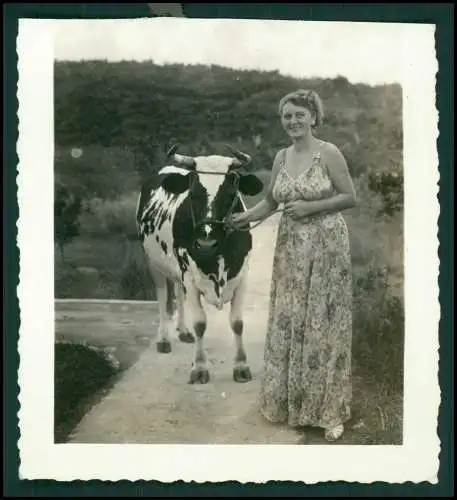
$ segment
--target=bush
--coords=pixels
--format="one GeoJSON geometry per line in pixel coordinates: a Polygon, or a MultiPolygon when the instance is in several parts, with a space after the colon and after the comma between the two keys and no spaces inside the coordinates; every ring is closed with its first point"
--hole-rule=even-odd
{"type": "Polygon", "coordinates": [[[116,235],[132,235],[136,233],[136,226],[135,217],[138,193],[132,192],[111,200],[104,200],[99,198],[95,198],[87,202],[87,211],[81,218],[81,233],[87,236],[94,236],[98,237],[116,235]]]}
{"type": "Polygon", "coordinates": [[[76,288],[82,277],[81,274],[75,266],[56,262],[55,269],[55,278],[54,283],[55,291],[54,293],[56,298],[75,298],[76,288]]]}
{"type": "Polygon", "coordinates": [[[372,264],[362,273],[354,275],[354,339],[353,348],[355,368],[365,379],[370,380],[381,386],[390,394],[395,394],[402,391],[403,383],[404,322],[404,307],[402,301],[391,293],[388,282],[389,275],[387,268],[372,264]]]}
{"type": "Polygon", "coordinates": [[[398,207],[394,213],[386,214],[384,200],[379,192],[370,188],[370,177],[363,175],[354,180],[358,201],[357,206],[349,210],[345,211],[344,215],[348,223],[351,242],[351,250],[353,262],[356,266],[367,266],[376,261],[381,262],[389,267],[389,271],[402,278],[403,272],[403,212],[402,207],[398,207]]]}
{"type": "Polygon", "coordinates": [[[150,273],[145,256],[139,242],[126,242],[124,245],[124,260],[122,266],[117,270],[109,273],[113,281],[115,281],[118,287],[118,298],[126,300],[156,300],[155,285],[150,273]]]}
{"type": "Polygon", "coordinates": [[[79,219],[82,209],[82,199],[74,194],[67,186],[61,184],[57,184],[55,189],[54,212],[54,237],[60,251],[63,260],[64,254],[64,249],[65,245],[72,241],[75,237],[79,235],[80,227],[79,219]]]}
{"type": "Polygon", "coordinates": [[[156,300],[155,286],[139,241],[130,241],[125,238],[107,237],[105,238],[82,238],[67,247],[68,256],[66,262],[55,260],[55,297],[62,298],[130,300],[156,300]]]}
{"type": "Polygon", "coordinates": [[[370,174],[369,177],[368,186],[370,190],[380,196],[383,202],[381,207],[376,214],[378,216],[392,216],[403,209],[404,200],[403,183],[404,181],[402,172],[393,171],[393,172],[386,171],[384,172],[378,172],[370,174]]]}
{"type": "Polygon", "coordinates": [[[55,395],[54,418],[55,440],[57,442],[64,440],[69,432],[84,415],[86,407],[90,404],[91,400],[111,383],[118,372],[116,368],[102,352],[83,345],[68,343],[55,343],[55,395]]]}

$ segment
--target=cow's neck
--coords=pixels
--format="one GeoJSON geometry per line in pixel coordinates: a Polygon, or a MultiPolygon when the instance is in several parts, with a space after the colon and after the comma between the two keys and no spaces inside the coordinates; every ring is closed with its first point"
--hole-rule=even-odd
{"type": "Polygon", "coordinates": [[[190,256],[197,266],[203,273],[208,275],[212,274],[218,276],[221,270],[227,273],[228,281],[238,274],[245,261],[247,255],[250,251],[252,247],[252,236],[247,232],[233,232],[226,235],[218,251],[211,255],[202,255],[191,245],[187,250],[190,256]],[[221,261],[223,264],[221,269],[221,261]]]}

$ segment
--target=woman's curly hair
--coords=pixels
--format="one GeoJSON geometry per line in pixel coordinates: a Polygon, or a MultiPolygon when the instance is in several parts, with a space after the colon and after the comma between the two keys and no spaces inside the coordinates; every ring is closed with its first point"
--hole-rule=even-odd
{"type": "Polygon", "coordinates": [[[311,111],[315,119],[313,126],[314,129],[320,127],[322,124],[324,116],[323,105],[321,99],[315,90],[299,89],[295,91],[287,94],[280,100],[278,109],[281,116],[284,105],[288,102],[290,102],[297,106],[305,107],[311,111]]]}

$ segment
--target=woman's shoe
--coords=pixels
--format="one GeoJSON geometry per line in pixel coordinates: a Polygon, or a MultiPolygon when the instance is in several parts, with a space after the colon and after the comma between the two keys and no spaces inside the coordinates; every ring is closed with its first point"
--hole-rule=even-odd
{"type": "Polygon", "coordinates": [[[343,435],[344,431],[344,426],[345,425],[341,424],[334,427],[326,429],[325,432],[325,439],[328,441],[332,442],[337,440],[343,435]]]}

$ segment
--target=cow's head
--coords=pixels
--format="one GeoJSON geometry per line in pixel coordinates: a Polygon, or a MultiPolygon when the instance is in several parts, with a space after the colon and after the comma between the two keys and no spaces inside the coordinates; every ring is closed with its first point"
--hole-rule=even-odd
{"type": "Polygon", "coordinates": [[[202,253],[214,253],[227,236],[227,228],[224,222],[230,214],[244,210],[244,205],[240,195],[254,196],[262,191],[263,187],[262,181],[249,171],[251,160],[250,156],[229,146],[231,155],[227,156],[216,155],[192,157],[182,155],[177,153],[178,146],[173,146],[167,154],[181,169],[164,176],[161,185],[167,192],[178,195],[188,190],[188,199],[195,246],[202,253]]]}

